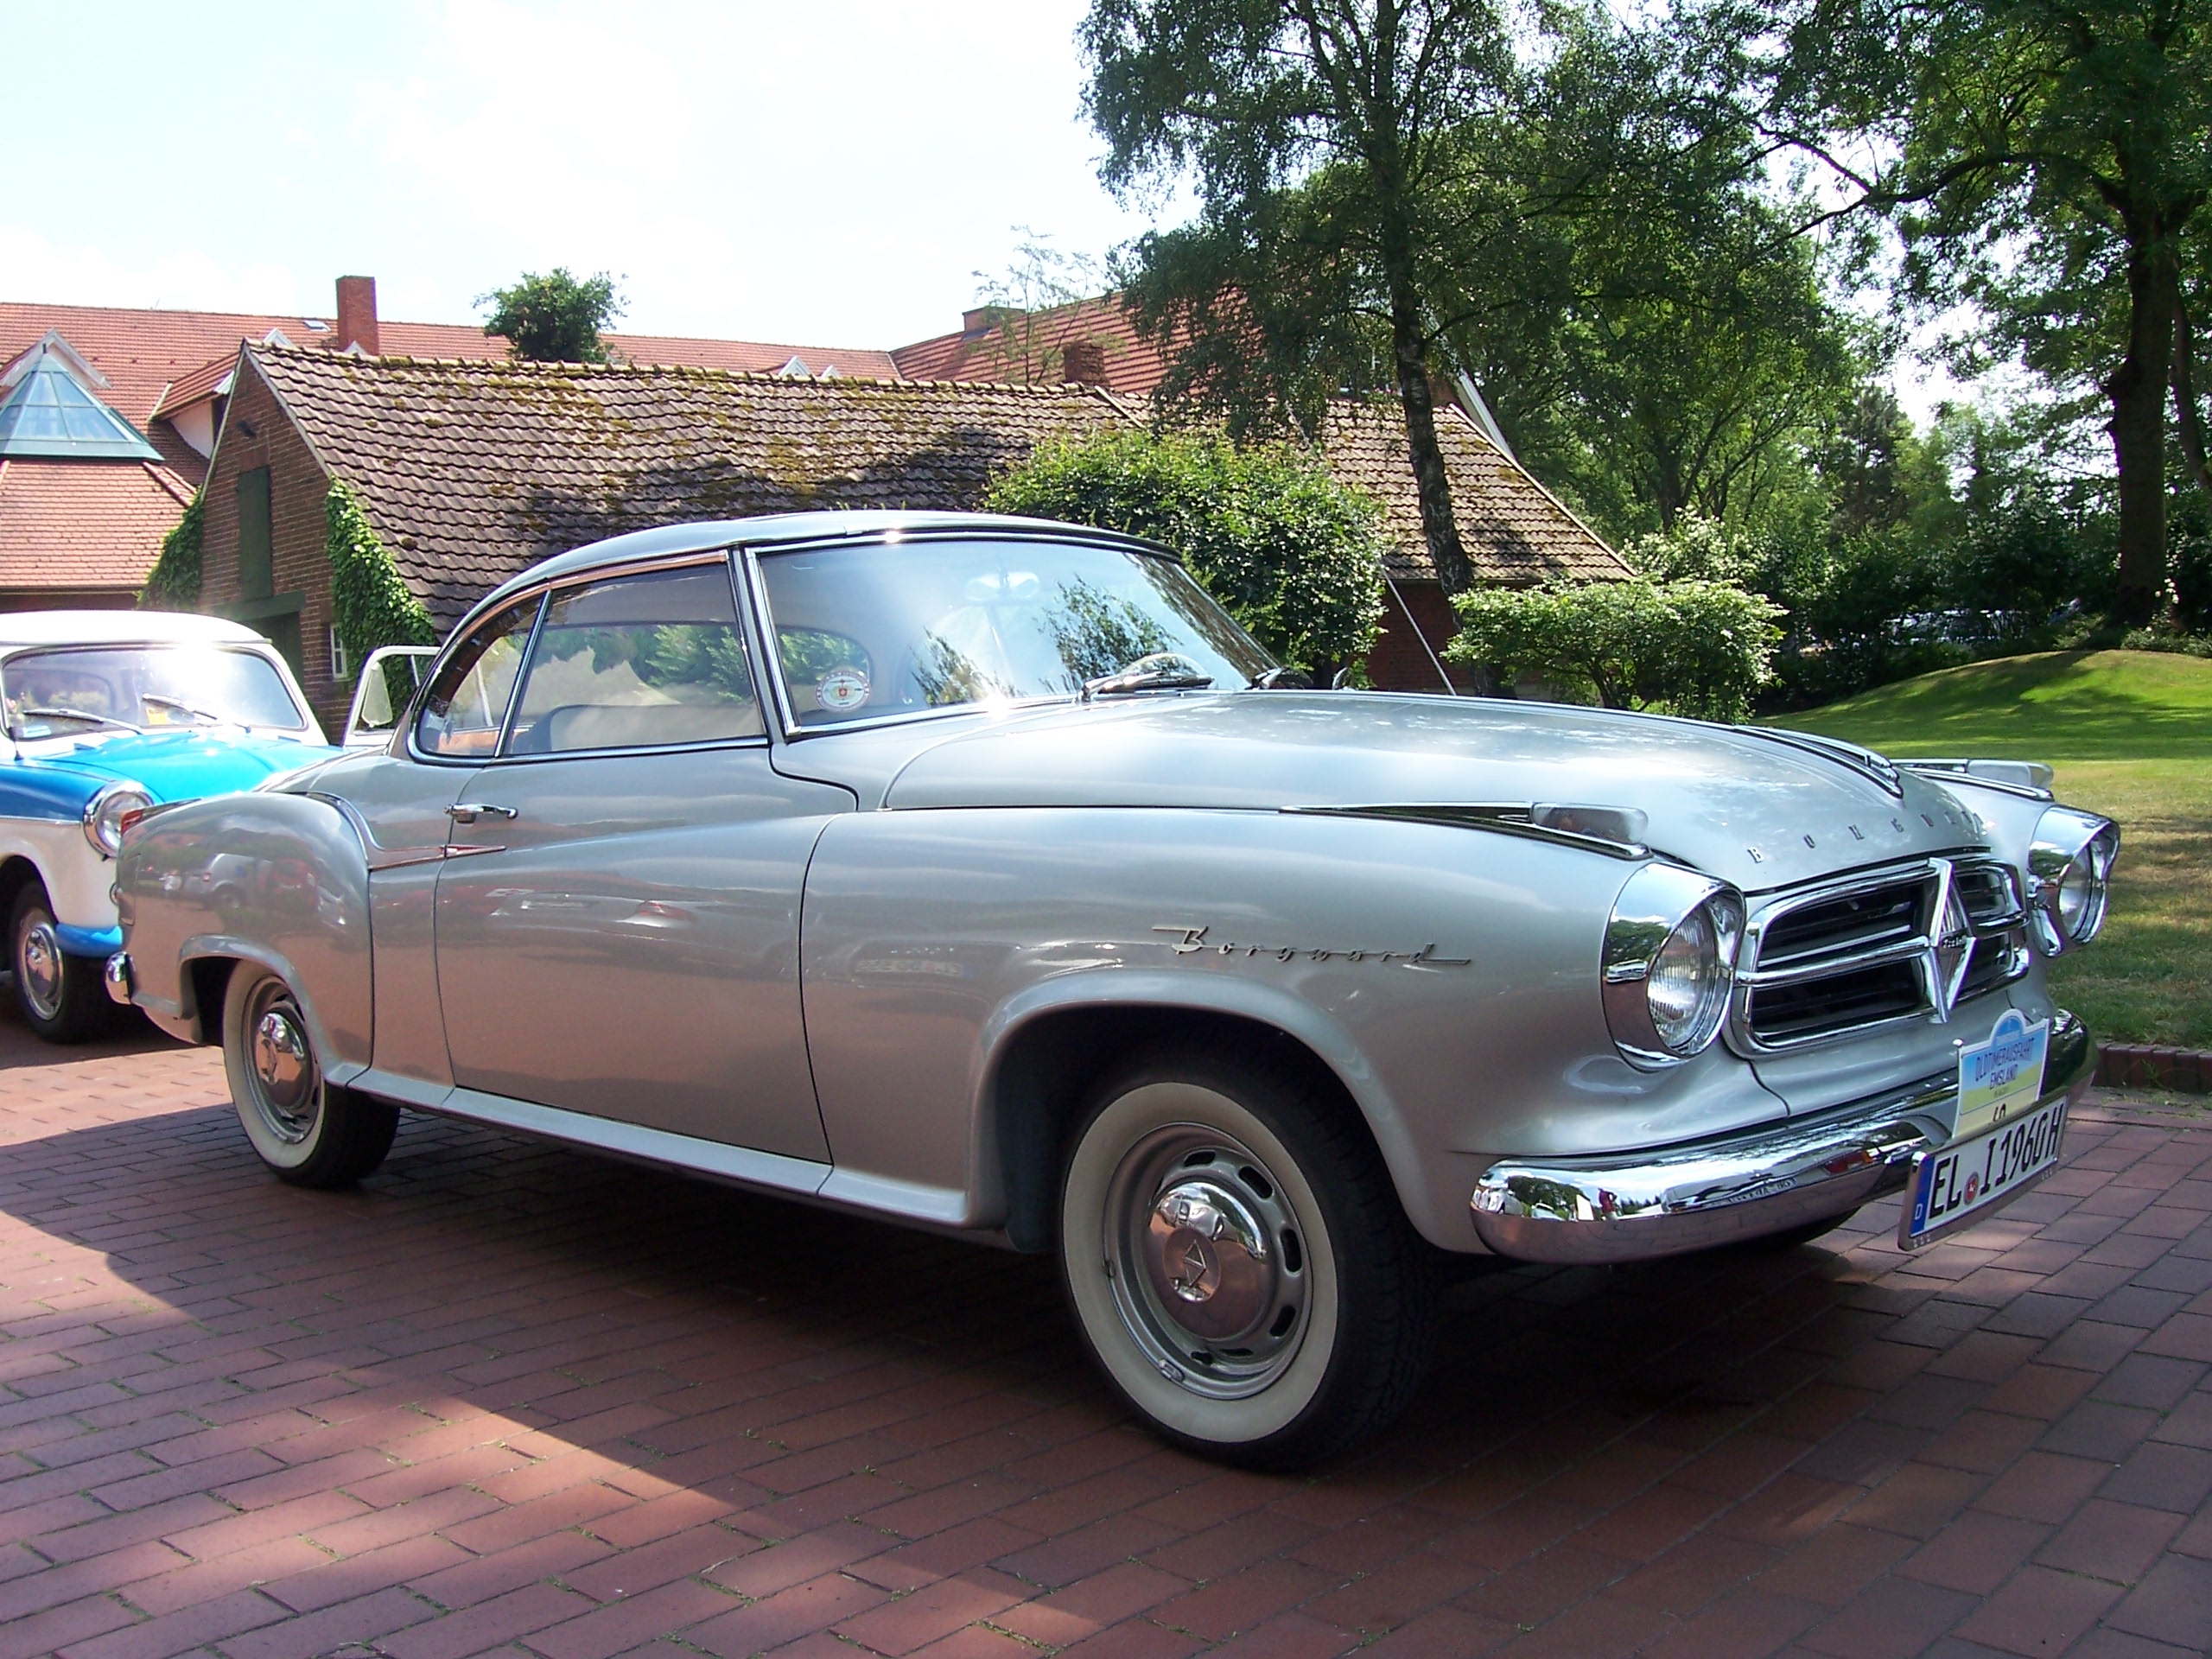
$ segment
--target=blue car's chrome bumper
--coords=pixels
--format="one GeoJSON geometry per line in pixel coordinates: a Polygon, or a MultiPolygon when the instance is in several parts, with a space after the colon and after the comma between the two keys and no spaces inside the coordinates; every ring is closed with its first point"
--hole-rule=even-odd
{"type": "MultiPolygon", "coordinates": [[[[1594,1158],[1501,1160],[1484,1172],[1471,1196],[1474,1225],[1484,1243],[1497,1255],[1522,1261],[1560,1263],[1616,1262],[1659,1257],[1788,1231],[1804,1224],[1843,1216],[1907,1183],[1915,1154],[1947,1142],[1959,1082],[1953,1071],[1814,1118],[1684,1146],[1594,1158]]],[[[2094,1068],[2094,1046],[2081,1020],[2062,1011],[2055,1016],[2039,1104],[2084,1088],[2094,1068]]]]}

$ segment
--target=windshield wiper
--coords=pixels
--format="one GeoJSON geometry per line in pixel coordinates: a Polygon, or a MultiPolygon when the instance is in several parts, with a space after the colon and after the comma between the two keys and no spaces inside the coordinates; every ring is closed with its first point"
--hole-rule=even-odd
{"type": "Polygon", "coordinates": [[[140,694],[140,702],[154,707],[173,710],[191,717],[205,725],[216,725],[225,723],[224,716],[217,713],[194,706],[177,699],[155,694],[140,694]]]}
{"type": "Polygon", "coordinates": [[[1081,687],[1081,701],[1087,702],[1097,696],[1157,690],[1205,689],[1215,683],[1211,676],[1205,674],[1192,660],[1175,652],[1157,652],[1136,659],[1114,673],[1084,681],[1081,687]]]}
{"type": "Polygon", "coordinates": [[[143,734],[143,728],[127,721],[86,710],[59,708],[35,707],[16,710],[17,721],[28,718],[61,719],[86,721],[143,734]]]}
{"type": "Polygon", "coordinates": [[[1303,669],[1290,665],[1281,665],[1268,670],[1254,680],[1249,689],[1267,690],[1313,690],[1314,683],[1311,674],[1303,669]]]}

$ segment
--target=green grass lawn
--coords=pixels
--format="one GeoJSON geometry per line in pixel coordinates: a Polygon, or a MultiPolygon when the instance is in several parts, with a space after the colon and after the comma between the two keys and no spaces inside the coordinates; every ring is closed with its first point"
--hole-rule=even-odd
{"type": "Polygon", "coordinates": [[[2111,816],[2122,827],[2123,846],[2107,930],[2092,947],[2055,963],[2051,976],[2060,1000],[2081,1013],[2101,1038],[2212,1047],[2212,661],[2160,653],[2111,651],[2044,653],[1985,662],[1920,677],[1770,722],[1847,738],[1896,756],[1986,755],[2050,761],[2060,799],[2111,816]]]}

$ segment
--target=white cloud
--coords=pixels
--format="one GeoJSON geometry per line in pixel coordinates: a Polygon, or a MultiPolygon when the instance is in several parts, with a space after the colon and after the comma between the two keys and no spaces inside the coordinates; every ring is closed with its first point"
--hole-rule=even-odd
{"type": "Polygon", "coordinates": [[[246,260],[226,261],[199,249],[178,249],[142,264],[128,264],[94,246],[57,243],[24,226],[0,222],[0,296],[12,300],[101,306],[154,306],[197,309],[282,313],[304,302],[304,290],[292,271],[282,264],[246,260]]]}

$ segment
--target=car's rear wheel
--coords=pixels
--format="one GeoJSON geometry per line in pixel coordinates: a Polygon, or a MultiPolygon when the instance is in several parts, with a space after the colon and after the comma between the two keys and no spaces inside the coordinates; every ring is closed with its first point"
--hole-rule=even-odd
{"type": "Polygon", "coordinates": [[[113,1004],[108,998],[101,977],[102,963],[93,958],[68,956],[61,948],[58,922],[43,884],[32,879],[19,890],[10,914],[10,961],[18,1006],[27,1024],[38,1036],[58,1044],[86,1040],[106,1027],[113,1004]]]}
{"type": "Polygon", "coordinates": [[[1064,1169],[1059,1228],[1063,1279],[1087,1344],[1114,1387],[1160,1433],[1187,1447],[1252,1467],[1291,1468],[1325,1457],[1374,1433],[1402,1410],[1422,1376],[1429,1348],[1435,1286],[1429,1254],[1408,1226],[1382,1164],[1357,1122],[1320,1080],[1261,1043],[1163,1050],[1104,1077],[1079,1119],[1064,1169]]]}
{"type": "Polygon", "coordinates": [[[397,1107],[327,1082],[313,1047],[309,1027],[296,995],[282,978],[264,969],[243,963],[233,972],[224,1004],[224,1055],[232,1096],[242,1125],[260,1160],[282,1179],[296,1185],[324,1188],[348,1185],[375,1170],[386,1156],[397,1130],[397,1107]]]}

